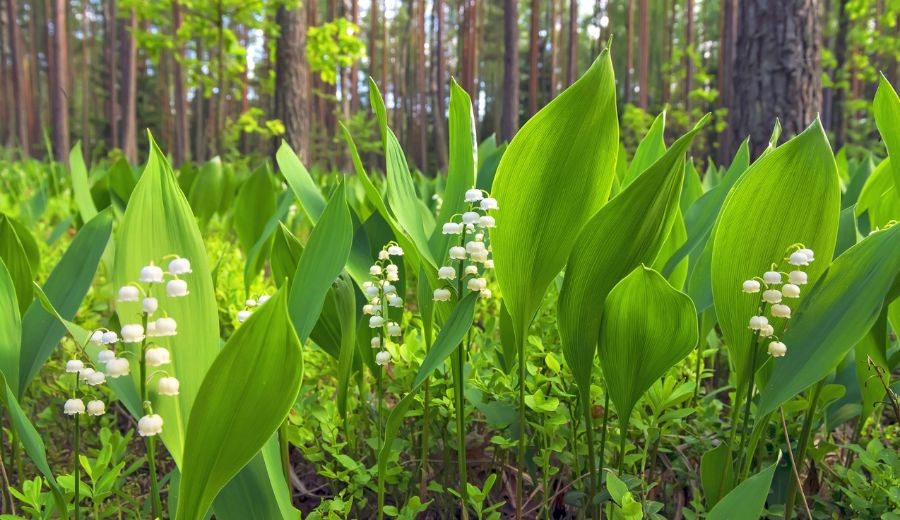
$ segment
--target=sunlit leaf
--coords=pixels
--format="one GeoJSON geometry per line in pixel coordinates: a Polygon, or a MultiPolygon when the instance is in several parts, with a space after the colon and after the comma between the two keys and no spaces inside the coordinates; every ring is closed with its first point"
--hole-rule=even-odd
{"type": "Polygon", "coordinates": [[[707,519],[712,520],[756,520],[760,518],[771,486],[773,477],[778,464],[778,459],[776,462],[741,483],[719,501],[709,512],[707,519]]]}

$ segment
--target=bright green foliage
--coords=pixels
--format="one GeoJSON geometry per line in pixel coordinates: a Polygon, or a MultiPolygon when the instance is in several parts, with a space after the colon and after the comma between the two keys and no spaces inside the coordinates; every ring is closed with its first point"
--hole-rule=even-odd
{"type": "Polygon", "coordinates": [[[695,306],[686,295],[676,290],[658,273],[644,266],[639,266],[613,288],[606,298],[605,308],[599,334],[599,349],[600,361],[610,397],[616,408],[622,431],[626,429],[634,406],[651,385],[691,351],[697,344],[698,332],[695,306]]]}
{"type": "Polygon", "coordinates": [[[775,463],[767,467],[760,472],[752,476],[737,486],[717,503],[715,507],[709,511],[708,520],[756,520],[760,518],[778,464],[777,460],[775,463]]]}
{"type": "Polygon", "coordinates": [[[768,413],[804,389],[827,376],[844,356],[869,330],[879,315],[900,268],[900,226],[894,226],[870,236],[837,258],[807,295],[798,308],[784,339],[789,351],[785,357],[775,361],[773,374],[763,389],[759,404],[760,414],[768,413]]]}
{"type": "Polygon", "coordinates": [[[21,319],[14,284],[4,262],[0,258],[0,374],[4,375],[7,383],[13,388],[18,388],[19,366],[21,335],[21,319]]]}
{"type": "Polygon", "coordinates": [[[893,159],[891,169],[894,182],[895,194],[900,194],[900,98],[892,86],[882,74],[873,104],[873,109],[875,120],[888,152],[888,156],[893,159]]]}
{"type": "Polygon", "coordinates": [[[316,27],[310,27],[307,33],[306,56],[312,71],[318,72],[322,81],[332,85],[336,83],[339,69],[349,67],[365,55],[365,45],[358,37],[359,27],[345,18],[341,17],[316,27]]]}
{"type": "Polygon", "coordinates": [[[647,133],[637,147],[634,156],[629,164],[624,178],[620,180],[623,188],[632,182],[665,153],[666,147],[664,139],[664,135],[666,118],[666,113],[662,111],[654,120],[647,133]]]}
{"type": "Polygon", "coordinates": [[[245,277],[245,290],[249,291],[249,287],[256,275],[262,270],[267,254],[261,253],[257,254],[251,259],[250,254],[258,240],[262,239],[264,243],[259,246],[265,249],[271,245],[271,233],[267,236],[263,236],[270,218],[276,211],[276,192],[266,166],[254,170],[241,187],[235,200],[235,214],[240,216],[234,220],[234,228],[243,252],[248,256],[248,263],[254,262],[247,267],[246,273],[250,275],[245,277]]]}
{"type": "Polygon", "coordinates": [[[197,394],[197,405],[192,410],[187,428],[177,514],[178,519],[203,519],[219,490],[253,458],[284,420],[297,397],[302,369],[300,341],[290,325],[286,304],[287,292],[283,288],[257,311],[231,337],[213,363],[197,394]]]}
{"type": "Polygon", "coordinates": [[[783,145],[764,154],[742,175],[730,192],[721,210],[715,229],[711,265],[712,293],[720,326],[726,342],[738,381],[745,381],[750,362],[751,331],[747,325],[749,318],[756,314],[758,299],[749,298],[741,290],[742,282],[771,269],[774,262],[784,271],[784,258],[789,246],[800,243],[814,251],[817,259],[807,270],[810,282],[814,282],[827,266],[835,247],[840,207],[840,188],[834,158],[820,123],[816,121],[806,130],[783,145]]]}
{"type": "Polygon", "coordinates": [[[497,279],[513,323],[517,343],[523,345],[527,328],[548,286],[565,264],[581,229],[591,216],[605,204],[614,177],[618,142],[614,77],[608,50],[605,50],[583,76],[524,125],[511,142],[499,164],[492,192],[499,204],[497,227],[491,234],[497,279]]]}
{"type": "Polygon", "coordinates": [[[23,243],[20,239],[11,219],[4,214],[0,214],[0,258],[6,265],[12,280],[18,300],[18,309],[20,313],[24,313],[31,301],[32,297],[31,283],[33,278],[32,271],[23,243]]]}

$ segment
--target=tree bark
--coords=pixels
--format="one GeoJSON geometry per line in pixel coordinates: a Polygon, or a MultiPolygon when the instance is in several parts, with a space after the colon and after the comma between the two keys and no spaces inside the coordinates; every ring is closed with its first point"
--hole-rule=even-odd
{"type": "Polygon", "coordinates": [[[639,42],[638,93],[638,101],[637,105],[642,109],[647,110],[649,105],[649,89],[650,45],[649,10],[649,0],[639,0],[639,42]]]}
{"type": "MultiPolygon", "coordinates": [[[[733,88],[733,80],[735,53],[737,21],[737,0],[723,0],[721,7],[719,60],[718,73],[719,106],[727,107],[732,106],[733,88]]],[[[725,131],[720,138],[718,159],[720,164],[725,164],[731,158],[725,155],[731,148],[732,132],[725,131]]]]}
{"type": "Polygon", "coordinates": [[[664,107],[669,103],[670,98],[671,78],[670,79],[672,65],[671,61],[670,50],[672,46],[671,38],[672,30],[672,25],[669,21],[669,0],[663,0],[662,10],[661,12],[663,20],[662,25],[663,27],[661,48],[662,64],[659,77],[661,102],[664,107]]]}
{"type": "Polygon", "coordinates": [[[132,164],[137,164],[137,128],[136,117],[137,89],[137,48],[134,34],[137,30],[137,20],[136,7],[131,7],[127,27],[123,33],[122,44],[122,123],[121,130],[122,134],[120,140],[125,158],[132,164]]]}
{"type": "Polygon", "coordinates": [[[26,76],[22,66],[22,46],[17,14],[18,12],[16,0],[6,0],[8,27],[7,31],[11,61],[11,71],[13,87],[13,94],[15,114],[17,143],[24,157],[30,157],[31,147],[28,122],[27,104],[24,102],[26,89],[25,81],[26,76]]]}
{"type": "Polygon", "coordinates": [[[628,0],[627,4],[626,25],[626,57],[623,99],[625,104],[632,102],[634,87],[632,82],[633,74],[634,52],[633,48],[634,34],[634,0],[628,0]]]}
{"type": "Polygon", "coordinates": [[[443,0],[434,0],[434,11],[433,15],[435,40],[432,46],[435,53],[435,95],[434,114],[435,136],[439,170],[446,170],[448,163],[448,151],[446,110],[444,86],[446,81],[446,66],[444,52],[444,29],[443,0]]]}
{"type": "Polygon", "coordinates": [[[518,18],[517,0],[505,0],[504,17],[504,68],[502,117],[500,128],[500,136],[502,141],[511,141],[518,128],[519,108],[519,79],[518,18]]]}
{"type": "Polygon", "coordinates": [[[172,35],[174,44],[173,53],[174,112],[174,138],[173,157],[175,167],[179,166],[189,158],[190,152],[188,120],[188,108],[186,96],[186,82],[182,62],[184,58],[184,45],[180,40],[178,34],[183,22],[183,14],[178,0],[172,0],[172,35]]]}
{"type": "Polygon", "coordinates": [[[685,110],[690,114],[691,106],[690,94],[693,88],[693,62],[690,50],[693,44],[694,22],[693,4],[695,0],[685,0],[685,40],[683,65],[685,69],[684,96],[684,100],[685,110]]]}
{"type": "Polygon", "coordinates": [[[106,45],[105,49],[106,55],[107,97],[107,116],[109,124],[109,147],[114,148],[120,148],[119,118],[120,114],[117,77],[118,71],[118,24],[116,14],[116,0],[110,0],[105,3],[106,33],[106,45]]]}
{"type": "Polygon", "coordinates": [[[557,27],[558,23],[558,12],[556,8],[558,0],[550,0],[549,21],[550,30],[549,37],[551,50],[550,55],[550,71],[549,80],[550,84],[549,89],[551,101],[556,97],[558,90],[558,79],[557,72],[558,62],[559,32],[557,27]]]}
{"type": "MultiPolygon", "coordinates": [[[[351,67],[349,78],[349,91],[351,98],[350,108],[351,112],[356,112],[360,109],[359,88],[359,66],[358,61],[354,61],[351,67]]],[[[359,26],[359,0],[351,0],[351,20],[355,25],[359,26]]]]}
{"type": "Polygon", "coordinates": [[[81,135],[82,145],[82,151],[85,162],[90,166],[91,154],[91,133],[89,111],[89,107],[91,103],[91,86],[89,74],[91,67],[91,61],[89,53],[89,41],[91,37],[91,19],[88,14],[89,0],[82,0],[82,18],[81,22],[82,38],[82,79],[81,135]]]}
{"type": "Polygon", "coordinates": [[[68,83],[68,38],[66,26],[67,20],[67,2],[63,0],[53,0],[51,31],[51,37],[53,52],[53,59],[49,73],[52,129],[52,140],[54,157],[57,161],[64,162],[67,158],[70,147],[68,103],[69,88],[68,83]]]}
{"type": "MultiPolygon", "coordinates": [[[[820,60],[821,34],[818,17],[818,0],[742,0],[739,4],[736,56],[741,56],[741,67],[735,67],[733,104],[730,111],[729,126],[732,133],[732,149],[749,131],[752,151],[757,154],[764,150],[776,118],[780,120],[785,138],[799,133],[815,118],[821,102],[821,67],[820,60]]],[[[734,150],[730,150],[728,156],[732,155],[734,150]]]]}
{"type": "Polygon", "coordinates": [[[376,74],[377,66],[376,57],[378,56],[379,26],[379,4],[380,0],[370,0],[369,22],[370,28],[368,53],[369,63],[369,76],[379,82],[384,80],[380,77],[376,74]]]}
{"type": "Polygon", "coordinates": [[[567,85],[571,85],[577,79],[577,58],[578,36],[578,29],[577,25],[578,17],[578,0],[570,0],[569,21],[568,61],[567,78],[567,85]]]}
{"type": "Polygon", "coordinates": [[[427,77],[426,70],[428,58],[426,42],[425,11],[426,6],[424,0],[416,0],[416,24],[417,46],[410,50],[416,54],[415,84],[416,88],[416,115],[417,119],[416,138],[416,145],[418,149],[419,166],[423,171],[427,171],[428,159],[427,149],[428,119],[426,81],[427,77]]]}
{"type": "Polygon", "coordinates": [[[539,47],[539,0],[531,0],[531,12],[529,40],[529,80],[528,103],[528,117],[533,116],[538,110],[538,87],[539,71],[538,67],[539,47]]]}
{"type": "Polygon", "coordinates": [[[833,93],[830,110],[830,127],[834,135],[834,147],[836,151],[843,146],[846,138],[846,130],[844,112],[844,102],[846,98],[846,93],[849,86],[846,81],[847,75],[846,65],[847,59],[847,39],[849,27],[849,17],[846,9],[848,0],[838,0],[838,28],[836,36],[834,49],[835,63],[834,81],[837,85],[833,93]]]}
{"type": "Polygon", "coordinates": [[[302,160],[308,164],[309,156],[309,119],[310,113],[309,84],[310,78],[305,54],[306,40],[306,15],[303,6],[291,10],[282,5],[278,11],[276,19],[281,31],[277,44],[276,57],[275,116],[281,120],[285,128],[284,138],[302,160]]]}
{"type": "MultiPolygon", "coordinates": [[[[198,85],[195,89],[195,94],[194,99],[196,107],[194,113],[195,117],[194,132],[194,144],[197,150],[193,157],[197,161],[204,161],[207,156],[207,141],[205,109],[206,99],[203,87],[198,85]]],[[[203,60],[205,51],[202,39],[198,37],[195,43],[196,56],[199,60],[203,60]]]]}

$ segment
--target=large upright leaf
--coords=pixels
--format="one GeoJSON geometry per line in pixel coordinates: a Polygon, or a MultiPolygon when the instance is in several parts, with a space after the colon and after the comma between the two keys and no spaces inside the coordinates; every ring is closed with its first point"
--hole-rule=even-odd
{"type": "Polygon", "coordinates": [[[895,191],[895,196],[900,197],[900,97],[882,73],[873,104],[873,110],[875,121],[887,149],[889,158],[893,159],[891,168],[895,191]]]}
{"type": "Polygon", "coordinates": [[[497,228],[492,230],[491,238],[498,282],[513,322],[518,344],[523,344],[525,332],[548,286],[563,267],[584,224],[606,201],[613,181],[618,147],[618,131],[613,71],[609,50],[604,50],[591,67],[582,77],[546,106],[524,125],[511,142],[499,165],[492,192],[500,204],[496,214],[497,228]]]}
{"type": "Polygon", "coordinates": [[[684,174],[684,154],[702,124],[674,143],[666,153],[623,191],[613,198],[585,225],[569,258],[559,301],[558,325],[566,360],[573,371],[576,383],[582,391],[588,391],[604,303],[609,292],[619,281],[643,263],[649,264],[653,261],[669,234],[678,205],[684,174]]]}
{"type": "Polygon", "coordinates": [[[21,337],[21,319],[14,285],[4,262],[0,258],[0,372],[6,376],[6,381],[11,388],[18,388],[19,368],[21,337]]]}
{"type": "Polygon", "coordinates": [[[97,209],[91,196],[90,185],[87,168],[83,158],[81,149],[82,145],[78,141],[69,153],[69,165],[72,178],[72,184],[75,201],[82,219],[85,223],[91,220],[97,213],[97,209]]]}
{"type": "Polygon", "coordinates": [[[325,208],[326,202],[324,197],[307,170],[291,147],[284,140],[276,153],[276,161],[289,186],[300,204],[302,210],[314,225],[317,222],[325,208]]]}
{"type": "Polygon", "coordinates": [[[900,219],[900,194],[894,184],[892,177],[893,159],[887,158],[880,163],[872,172],[862,187],[853,213],[859,218],[862,231],[867,234],[869,230],[885,226],[890,221],[900,219]]]}
{"type": "Polygon", "coordinates": [[[313,229],[300,257],[291,284],[289,299],[289,311],[292,322],[301,341],[305,342],[309,336],[319,317],[326,295],[347,262],[351,248],[353,232],[350,212],[346,202],[345,188],[342,183],[331,197],[317,224],[313,229]]]}
{"type": "Polygon", "coordinates": [[[696,346],[698,338],[698,328],[695,308],[689,297],[673,288],[660,274],[644,266],[639,266],[613,288],[607,297],[599,335],[599,355],[610,398],[616,407],[623,430],[627,427],[633,407],[650,386],[696,346]]]}
{"type": "MultiPolygon", "coordinates": [[[[164,265],[167,255],[177,255],[190,260],[193,272],[183,276],[189,287],[189,295],[179,298],[165,298],[161,291],[154,294],[160,299],[160,311],[175,319],[178,325],[177,334],[163,343],[170,350],[172,358],[171,372],[182,382],[178,397],[151,398],[155,410],[165,421],[162,438],[176,463],[181,464],[186,422],[201,382],[220,349],[217,305],[205,248],[197,223],[164,155],[151,139],[151,149],[147,164],[133,192],[118,231],[117,250],[113,280],[116,288],[137,280],[141,267],[153,262],[164,265]]],[[[139,322],[140,303],[117,303],[120,324],[139,322]]],[[[134,385],[139,386],[137,370],[133,370],[134,385]]]]}
{"type": "Polygon", "coordinates": [[[191,207],[194,213],[204,224],[210,220],[219,209],[227,183],[221,159],[217,156],[211,159],[200,168],[188,194],[191,207]]]}
{"type": "Polygon", "coordinates": [[[741,291],[742,282],[771,269],[773,262],[780,265],[779,270],[786,270],[783,260],[789,246],[800,243],[814,250],[817,258],[807,269],[810,281],[814,282],[827,266],[835,247],[840,209],[840,187],[834,159],[822,126],[817,119],[809,128],[780,147],[767,151],[742,176],[731,190],[722,208],[715,230],[711,268],[712,293],[718,318],[738,379],[744,381],[750,361],[750,347],[752,332],[747,326],[748,319],[757,312],[758,298],[749,297],[741,291]]]}
{"type": "Polygon", "coordinates": [[[32,301],[32,291],[31,287],[33,276],[33,271],[23,244],[18,235],[11,219],[4,214],[0,213],[0,259],[5,263],[14,286],[18,302],[18,311],[23,314],[32,301]]]}
{"type": "MultiPolygon", "coordinates": [[[[60,260],[50,274],[43,286],[43,290],[51,303],[64,319],[73,319],[93,281],[98,265],[112,233],[113,214],[111,209],[106,209],[89,221],[77,234],[60,260]]],[[[20,362],[20,376],[18,390],[20,398],[29,383],[38,373],[65,333],[65,327],[51,314],[44,309],[38,300],[34,300],[22,317],[22,350],[20,362]]]]}
{"type": "Polygon", "coordinates": [[[621,184],[623,188],[631,183],[649,167],[659,159],[666,151],[664,136],[666,117],[666,112],[662,111],[654,120],[644,137],[638,145],[635,154],[630,163],[621,184]]]}
{"type": "Polygon", "coordinates": [[[779,461],[776,462],[743,482],[736,487],[724,497],[711,509],[706,519],[710,520],[758,520],[761,516],[772,482],[779,461]]]}
{"type": "Polygon", "coordinates": [[[187,427],[176,518],[194,520],[203,518],[218,493],[262,448],[286,417],[299,392],[302,363],[300,342],[289,321],[286,304],[286,289],[281,289],[243,324],[228,341],[212,365],[197,394],[197,406],[193,407],[187,427]]]}
{"type": "Polygon", "coordinates": [[[774,410],[783,403],[830,373],[850,349],[866,335],[878,317],[886,298],[900,271],[900,226],[896,226],[874,233],[839,256],[814,286],[800,305],[783,339],[789,350],[784,357],[775,360],[772,375],[762,390],[758,407],[761,415],[774,410]]]}
{"type": "Polygon", "coordinates": [[[233,221],[233,226],[248,263],[244,280],[245,290],[249,290],[249,286],[262,268],[266,255],[258,254],[251,258],[250,252],[264,233],[271,217],[276,211],[276,192],[266,166],[262,166],[251,173],[238,192],[235,202],[233,221]],[[253,265],[249,265],[252,260],[253,265]]]}

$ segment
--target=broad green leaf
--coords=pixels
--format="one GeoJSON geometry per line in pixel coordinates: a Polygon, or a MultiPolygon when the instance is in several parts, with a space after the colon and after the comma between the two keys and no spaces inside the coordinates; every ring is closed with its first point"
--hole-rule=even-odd
{"type": "MultiPolygon", "coordinates": [[[[102,255],[110,239],[113,216],[112,210],[108,209],[99,213],[79,231],[43,285],[43,291],[55,308],[63,318],[69,320],[73,319],[92,283],[102,255]]],[[[28,384],[38,373],[65,333],[65,327],[51,314],[44,309],[39,301],[33,301],[22,318],[22,350],[20,362],[19,397],[23,394],[28,384]]]]}
{"type": "Polygon", "coordinates": [[[202,166],[192,184],[188,197],[193,212],[204,225],[212,218],[219,209],[226,183],[222,162],[219,157],[214,157],[202,166]]]}
{"type": "Polygon", "coordinates": [[[871,328],[885,304],[885,299],[900,270],[900,226],[896,226],[874,233],[839,256],[810,290],[797,309],[782,340],[789,350],[784,357],[773,360],[772,376],[762,389],[758,408],[760,416],[775,410],[783,403],[829,374],[853,346],[859,342],[871,328]]]}
{"type": "Polygon", "coordinates": [[[4,374],[7,382],[11,388],[18,388],[20,361],[21,331],[21,319],[14,285],[4,262],[0,258],[0,373],[4,374]]]}
{"type": "Polygon", "coordinates": [[[353,232],[349,209],[346,202],[345,188],[342,183],[331,197],[319,221],[313,229],[298,262],[297,267],[292,279],[289,301],[289,311],[292,322],[302,343],[306,341],[317,322],[328,291],[346,264],[350,251],[353,232]]]}
{"type": "Polygon", "coordinates": [[[346,422],[347,415],[347,398],[350,378],[354,368],[354,359],[357,348],[356,343],[356,330],[357,324],[356,301],[353,283],[348,274],[343,273],[336,280],[332,290],[335,296],[335,309],[340,329],[340,349],[338,359],[338,370],[337,401],[339,412],[346,422]]]}
{"type": "Polygon", "coordinates": [[[890,344],[887,319],[887,314],[888,307],[885,305],[869,332],[855,345],[854,366],[862,404],[861,413],[865,419],[871,416],[876,407],[885,397],[885,389],[890,387],[890,379],[891,367],[887,357],[887,350],[890,344]],[[876,371],[875,366],[881,370],[880,374],[876,371]]]}
{"type": "MultiPolygon", "coordinates": [[[[710,511],[707,517],[708,520],[758,520],[761,516],[772,482],[778,463],[778,459],[776,462],[741,483],[719,501],[710,511]]],[[[780,452],[778,457],[780,461],[780,452]]]]}
{"type": "Polygon", "coordinates": [[[313,224],[317,223],[325,208],[326,202],[324,197],[307,170],[287,142],[283,141],[276,154],[276,160],[281,172],[300,205],[302,210],[313,224]]]}
{"type": "Polygon", "coordinates": [[[875,169],[875,165],[871,153],[864,160],[860,161],[860,164],[854,168],[850,182],[842,196],[842,209],[845,209],[857,203],[860,194],[869,177],[875,169]]]}
{"type": "MultiPolygon", "coordinates": [[[[164,266],[172,254],[186,258],[191,262],[192,273],[183,276],[189,286],[189,295],[178,298],[164,298],[158,286],[153,289],[160,302],[160,311],[177,321],[177,334],[162,343],[171,352],[172,362],[169,372],[180,380],[180,394],[176,397],[150,396],[154,411],[163,417],[166,424],[161,436],[176,463],[181,464],[186,422],[203,378],[220,349],[217,305],[205,247],[197,223],[165,157],[151,137],[151,151],[145,168],[134,190],[118,231],[114,273],[112,279],[116,288],[136,281],[142,267],[152,262],[164,266]]],[[[139,323],[141,309],[139,301],[117,303],[116,309],[120,324],[139,323]]],[[[131,370],[135,389],[139,387],[139,371],[131,370]]],[[[133,356],[137,356],[135,344],[128,344],[133,356]]]]}
{"type": "Polygon", "coordinates": [[[109,169],[106,176],[109,191],[116,206],[123,213],[136,184],[136,180],[131,167],[123,157],[120,157],[109,169]]]}
{"type": "MultiPolygon", "coordinates": [[[[442,339],[441,334],[448,335],[444,332],[451,324],[458,323],[471,323],[474,315],[474,309],[478,294],[471,292],[461,299],[451,313],[451,317],[447,322],[439,335],[437,340],[425,357],[415,379],[413,386],[415,388],[419,387],[436,369],[440,367],[447,358],[459,347],[459,343],[454,344],[442,339]]],[[[462,338],[465,334],[463,333],[460,337],[462,338]]]]}
{"type": "Polygon", "coordinates": [[[254,258],[250,259],[250,252],[263,235],[269,221],[276,212],[276,192],[266,166],[262,166],[251,173],[238,192],[235,202],[232,221],[238,240],[247,259],[244,281],[245,291],[249,292],[250,285],[261,269],[267,256],[258,253],[254,258]],[[252,259],[254,265],[249,265],[252,259]]]}
{"type": "Polygon", "coordinates": [[[658,272],[640,265],[613,288],[607,296],[599,336],[599,355],[610,398],[616,408],[623,431],[627,427],[633,407],[652,384],[689,353],[698,343],[698,327],[695,307],[688,296],[673,288],[658,272]]]}
{"type": "Polygon", "coordinates": [[[888,80],[881,74],[878,88],[876,92],[873,104],[873,113],[875,121],[887,149],[889,158],[894,159],[891,168],[895,192],[896,196],[900,196],[900,98],[888,80]]]}
{"type": "Polygon", "coordinates": [[[486,157],[483,155],[485,152],[479,146],[478,155],[479,163],[476,186],[479,190],[490,191],[494,181],[499,163],[508,146],[507,142],[502,144],[491,151],[486,157]]]}
{"type": "MultiPolygon", "coordinates": [[[[657,271],[662,272],[668,261],[673,255],[687,240],[687,233],[684,218],[679,207],[675,214],[671,229],[652,266],[657,271]]],[[[669,281],[676,289],[680,290],[684,289],[688,273],[688,259],[684,257],[666,277],[669,281]]]]}
{"type": "Polygon", "coordinates": [[[711,508],[726,494],[732,489],[734,476],[733,462],[727,443],[721,443],[720,445],[705,453],[701,456],[700,473],[701,482],[707,508],[711,508]]]}
{"type": "Polygon", "coordinates": [[[496,276],[513,323],[518,345],[523,345],[525,332],[547,288],[563,267],[583,226],[606,202],[614,176],[618,146],[618,130],[613,71],[609,51],[605,49],[586,73],[527,122],[512,140],[499,165],[492,192],[500,204],[496,215],[497,227],[491,234],[496,276]]]}
{"type": "Polygon", "coordinates": [[[623,278],[643,263],[650,264],[657,256],[669,233],[677,211],[684,173],[684,155],[696,133],[703,127],[699,123],[693,130],[681,138],[657,161],[623,191],[613,198],[589,220],[578,237],[577,244],[569,258],[559,300],[558,324],[565,357],[582,392],[588,392],[604,304],[609,291],[623,278]]]}
{"type": "Polygon", "coordinates": [[[630,184],[649,167],[659,159],[666,151],[666,147],[664,139],[664,134],[666,119],[666,112],[662,111],[654,120],[644,137],[638,145],[635,154],[630,163],[621,185],[623,189],[630,184]]]}
{"type": "MultiPolygon", "coordinates": [[[[712,294],[717,316],[738,380],[746,380],[750,359],[751,330],[747,326],[748,319],[756,313],[759,299],[751,297],[741,291],[742,282],[772,269],[773,262],[782,271],[789,270],[783,261],[790,245],[801,243],[815,251],[817,259],[807,269],[810,282],[814,282],[827,266],[835,247],[840,209],[840,188],[834,159],[824,131],[818,120],[806,130],[783,145],[765,152],[739,179],[726,198],[716,225],[711,261],[712,294]]],[[[776,334],[780,335],[781,326],[776,321],[776,334]]]]}
{"type": "Polygon", "coordinates": [[[80,141],[74,145],[69,154],[69,164],[72,180],[75,201],[82,219],[85,223],[94,218],[98,212],[93,200],[91,196],[90,185],[87,168],[83,158],[81,150],[82,146],[80,141]]]}
{"type": "Polygon", "coordinates": [[[287,292],[283,288],[256,311],[232,336],[212,364],[197,393],[197,405],[191,411],[186,434],[176,519],[203,519],[221,489],[257,454],[286,418],[298,395],[302,368],[301,344],[290,324],[286,306],[287,292]]]}
{"type": "Polygon", "coordinates": [[[857,217],[861,219],[866,215],[866,225],[860,227],[865,234],[871,230],[885,226],[890,221],[900,219],[900,196],[892,180],[892,160],[889,158],[882,161],[873,171],[863,186],[859,195],[854,212],[857,217]]]}
{"type": "Polygon", "coordinates": [[[303,248],[299,241],[284,224],[279,222],[278,230],[274,233],[272,249],[270,257],[270,262],[273,280],[276,286],[280,288],[286,279],[290,279],[296,271],[296,267],[302,254],[303,248]]]}
{"type": "Polygon", "coordinates": [[[29,263],[32,273],[38,273],[41,269],[41,258],[40,249],[34,236],[29,228],[19,221],[7,215],[7,221],[13,228],[21,244],[29,263]]]}
{"type": "MultiPolygon", "coordinates": [[[[259,272],[264,264],[266,259],[270,257],[272,246],[277,229],[283,219],[288,215],[293,197],[287,190],[279,196],[279,201],[274,213],[269,218],[253,246],[250,248],[244,270],[245,290],[249,291],[249,282],[246,280],[252,280],[255,273],[259,272]]],[[[281,282],[276,280],[276,287],[281,282]]]]}
{"type": "Polygon", "coordinates": [[[31,286],[33,278],[33,272],[25,249],[10,219],[4,214],[0,214],[0,258],[6,265],[14,286],[18,302],[18,310],[20,314],[25,312],[32,301],[32,291],[31,286]]]}

